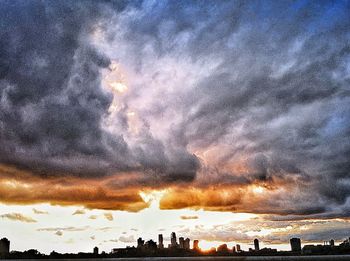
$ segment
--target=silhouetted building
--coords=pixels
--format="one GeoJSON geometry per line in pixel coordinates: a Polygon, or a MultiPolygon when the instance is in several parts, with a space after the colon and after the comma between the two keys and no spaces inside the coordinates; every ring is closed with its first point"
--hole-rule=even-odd
{"type": "Polygon", "coordinates": [[[184,249],[184,238],[183,237],[179,237],[179,247],[180,249],[184,249]]]}
{"type": "Polygon", "coordinates": [[[176,248],[177,247],[177,243],[176,236],[175,232],[172,232],[171,235],[171,242],[170,246],[173,248],[176,248]]]}
{"type": "Polygon", "coordinates": [[[158,247],[159,249],[163,249],[164,247],[163,240],[163,236],[164,235],[160,234],[158,236],[158,247]]]}
{"type": "Polygon", "coordinates": [[[239,244],[236,244],[236,251],[239,252],[241,251],[241,248],[239,244]]]}
{"type": "Polygon", "coordinates": [[[184,244],[184,248],[188,250],[190,249],[190,239],[188,238],[186,238],[184,244]]]}
{"type": "Polygon", "coordinates": [[[322,244],[324,245],[318,244],[320,245],[305,245],[302,250],[302,253],[305,254],[317,254],[322,255],[327,254],[331,254],[332,252],[333,247],[332,246],[327,244],[322,244]]]}
{"type": "Polygon", "coordinates": [[[198,240],[194,240],[193,243],[193,249],[195,250],[199,250],[199,241],[198,240]]]}
{"type": "Polygon", "coordinates": [[[93,252],[94,255],[98,255],[99,254],[99,250],[98,247],[94,247],[93,252]]]}
{"type": "Polygon", "coordinates": [[[335,242],[332,238],[330,241],[330,245],[333,246],[335,246],[335,242]]]}
{"type": "Polygon", "coordinates": [[[301,250],[301,242],[300,238],[292,238],[290,239],[291,251],[294,252],[300,252],[301,250]]]}
{"type": "Polygon", "coordinates": [[[227,254],[229,251],[227,245],[228,244],[223,244],[221,245],[217,248],[217,252],[221,254],[227,254]]]}
{"type": "Polygon", "coordinates": [[[140,237],[139,239],[138,237],[137,244],[137,248],[140,248],[144,246],[144,240],[140,237]]]}
{"type": "Polygon", "coordinates": [[[149,251],[154,252],[157,250],[157,246],[156,242],[152,241],[154,240],[150,240],[148,241],[144,244],[144,248],[149,251]]]}
{"type": "Polygon", "coordinates": [[[258,251],[260,249],[259,246],[259,240],[258,239],[254,239],[254,247],[255,251],[258,251]]]}
{"type": "Polygon", "coordinates": [[[234,254],[236,252],[236,248],[237,247],[233,246],[232,251],[234,254]]]}
{"type": "Polygon", "coordinates": [[[273,255],[277,253],[277,249],[267,248],[263,248],[259,250],[258,253],[260,255],[273,255]]]}
{"type": "Polygon", "coordinates": [[[2,238],[0,241],[0,255],[7,254],[10,252],[10,241],[6,238],[2,238]]]}

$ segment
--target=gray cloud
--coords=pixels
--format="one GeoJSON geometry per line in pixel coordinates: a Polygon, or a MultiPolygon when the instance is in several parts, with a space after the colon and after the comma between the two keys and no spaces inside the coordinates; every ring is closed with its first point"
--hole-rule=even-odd
{"type": "Polygon", "coordinates": [[[118,240],[119,241],[125,243],[134,243],[135,241],[134,236],[132,235],[128,236],[120,236],[118,240]]]}
{"type": "Polygon", "coordinates": [[[271,208],[282,214],[293,214],[310,215],[323,213],[323,217],[336,212],[338,216],[348,216],[350,188],[349,171],[350,96],[349,59],[350,55],[349,40],[350,36],[349,5],[326,3],[319,5],[310,2],[298,7],[293,4],[263,3],[233,3],[228,1],[216,5],[190,4],[169,1],[165,4],[145,4],[140,8],[125,11],[117,20],[121,25],[119,29],[107,28],[108,33],[116,37],[112,44],[119,45],[121,53],[115,55],[116,59],[127,64],[139,75],[147,74],[152,75],[152,79],[146,79],[140,84],[135,84],[133,91],[123,101],[130,107],[134,107],[147,124],[169,125],[168,143],[190,147],[195,151],[209,151],[213,147],[225,147],[214,152],[209,166],[203,163],[196,183],[203,186],[219,183],[236,185],[263,182],[272,183],[279,179],[294,183],[293,195],[282,195],[268,199],[264,211],[269,212],[271,208]],[[226,166],[242,161],[248,171],[241,173],[226,166]],[[170,79],[175,82],[179,78],[178,85],[173,85],[170,79]],[[331,21],[324,25],[325,20],[331,21]]]}
{"type": "Polygon", "coordinates": [[[2,18],[0,65],[0,133],[1,137],[0,160],[3,163],[30,170],[43,176],[65,174],[81,176],[91,176],[113,174],[119,171],[144,170],[150,173],[164,173],[171,180],[186,178],[189,174],[189,180],[193,179],[197,168],[196,158],[183,149],[179,152],[185,155],[174,155],[173,166],[159,168],[158,164],[153,164],[155,157],[164,153],[162,142],[154,139],[150,136],[144,136],[148,145],[147,152],[140,148],[136,151],[131,151],[121,133],[110,133],[103,128],[103,121],[108,115],[108,109],[112,101],[112,93],[101,88],[101,70],[107,69],[110,64],[110,59],[96,48],[91,41],[91,36],[98,25],[103,25],[111,15],[120,12],[126,7],[127,3],[119,1],[111,3],[104,1],[97,3],[90,1],[62,2],[50,1],[43,2],[30,1],[3,2],[0,14],[2,18]]]}

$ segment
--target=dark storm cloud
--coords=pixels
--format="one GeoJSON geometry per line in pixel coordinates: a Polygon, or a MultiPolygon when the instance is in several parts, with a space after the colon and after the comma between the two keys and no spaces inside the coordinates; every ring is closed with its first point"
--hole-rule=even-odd
{"type": "MultiPolygon", "coordinates": [[[[145,170],[152,173],[161,172],[171,180],[183,179],[192,180],[198,167],[197,160],[184,149],[180,152],[187,155],[174,155],[171,167],[156,168],[152,163],[164,149],[159,141],[146,141],[161,145],[147,148],[153,150],[142,153],[132,152],[120,133],[110,134],[102,128],[102,122],[108,114],[108,109],[112,101],[112,94],[101,88],[101,70],[110,66],[110,59],[91,44],[91,35],[97,25],[103,26],[110,16],[123,10],[129,3],[120,1],[2,1],[0,12],[1,21],[0,54],[0,162],[18,167],[31,170],[44,176],[56,174],[65,174],[87,176],[110,174],[123,170],[145,170]]],[[[133,2],[130,6],[138,5],[133,2]]]]}
{"type": "MultiPolygon", "coordinates": [[[[128,62],[134,66],[136,71],[147,71],[150,61],[171,58],[180,63],[184,60],[193,65],[200,64],[202,72],[193,66],[196,82],[184,81],[177,88],[177,97],[163,93],[162,101],[157,100],[144,111],[143,117],[151,120],[150,114],[160,118],[167,112],[176,111],[183,118],[172,125],[170,140],[174,143],[205,151],[212,146],[231,146],[230,150],[217,150],[215,166],[203,166],[202,170],[214,169],[215,177],[204,171],[197,180],[204,186],[219,183],[243,184],[272,183],[277,179],[290,182],[286,189],[293,192],[292,196],[283,194],[267,200],[266,211],[272,206],[283,214],[314,215],[321,212],[325,216],[335,213],[340,216],[348,216],[350,188],[349,158],[350,146],[350,89],[349,66],[350,56],[350,5],[344,2],[331,2],[315,3],[308,1],[286,3],[266,2],[239,2],[225,1],[208,4],[204,1],[186,2],[163,1],[159,3],[144,2],[136,14],[131,12],[121,20],[124,26],[119,33],[125,37],[128,51],[135,53],[128,62]],[[238,162],[243,158],[247,170],[244,174],[222,169],[229,162],[238,162]]],[[[140,88],[128,97],[128,102],[145,92],[140,88]]],[[[158,78],[161,68],[153,76],[158,78]]],[[[180,202],[187,200],[174,198],[180,202]]]]}

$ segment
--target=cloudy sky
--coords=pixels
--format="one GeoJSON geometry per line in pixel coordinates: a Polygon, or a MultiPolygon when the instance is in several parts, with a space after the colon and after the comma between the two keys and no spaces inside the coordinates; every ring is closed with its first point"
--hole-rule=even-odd
{"type": "Polygon", "coordinates": [[[0,237],[6,236],[11,240],[12,248],[19,250],[34,248],[46,253],[52,251],[90,251],[96,244],[103,250],[134,244],[138,236],[156,239],[159,233],[163,233],[167,242],[171,231],[192,239],[199,239],[203,248],[226,242],[249,247],[257,235],[265,245],[287,250],[290,236],[300,236],[303,243],[335,239],[337,243],[350,235],[350,1],[147,1],[68,1],[0,0],[0,237]]]}

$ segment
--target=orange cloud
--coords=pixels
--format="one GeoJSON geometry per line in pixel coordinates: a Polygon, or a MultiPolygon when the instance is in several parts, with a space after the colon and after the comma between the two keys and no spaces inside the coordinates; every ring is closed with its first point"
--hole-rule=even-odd
{"type": "Polygon", "coordinates": [[[114,220],[113,214],[111,213],[104,213],[104,216],[107,220],[112,221],[114,220]]]}
{"type": "Polygon", "coordinates": [[[186,216],[184,215],[179,217],[184,220],[198,219],[198,216],[186,216]]]}
{"type": "Polygon", "coordinates": [[[50,203],[54,205],[73,205],[82,206],[92,209],[119,210],[124,210],[132,212],[136,212],[148,207],[149,203],[145,202],[139,195],[139,188],[126,185],[123,189],[117,188],[114,184],[122,183],[126,180],[122,174],[99,179],[94,179],[70,177],[43,177],[31,175],[27,172],[18,170],[17,169],[0,165],[0,201],[4,203],[19,204],[50,203]]]}

